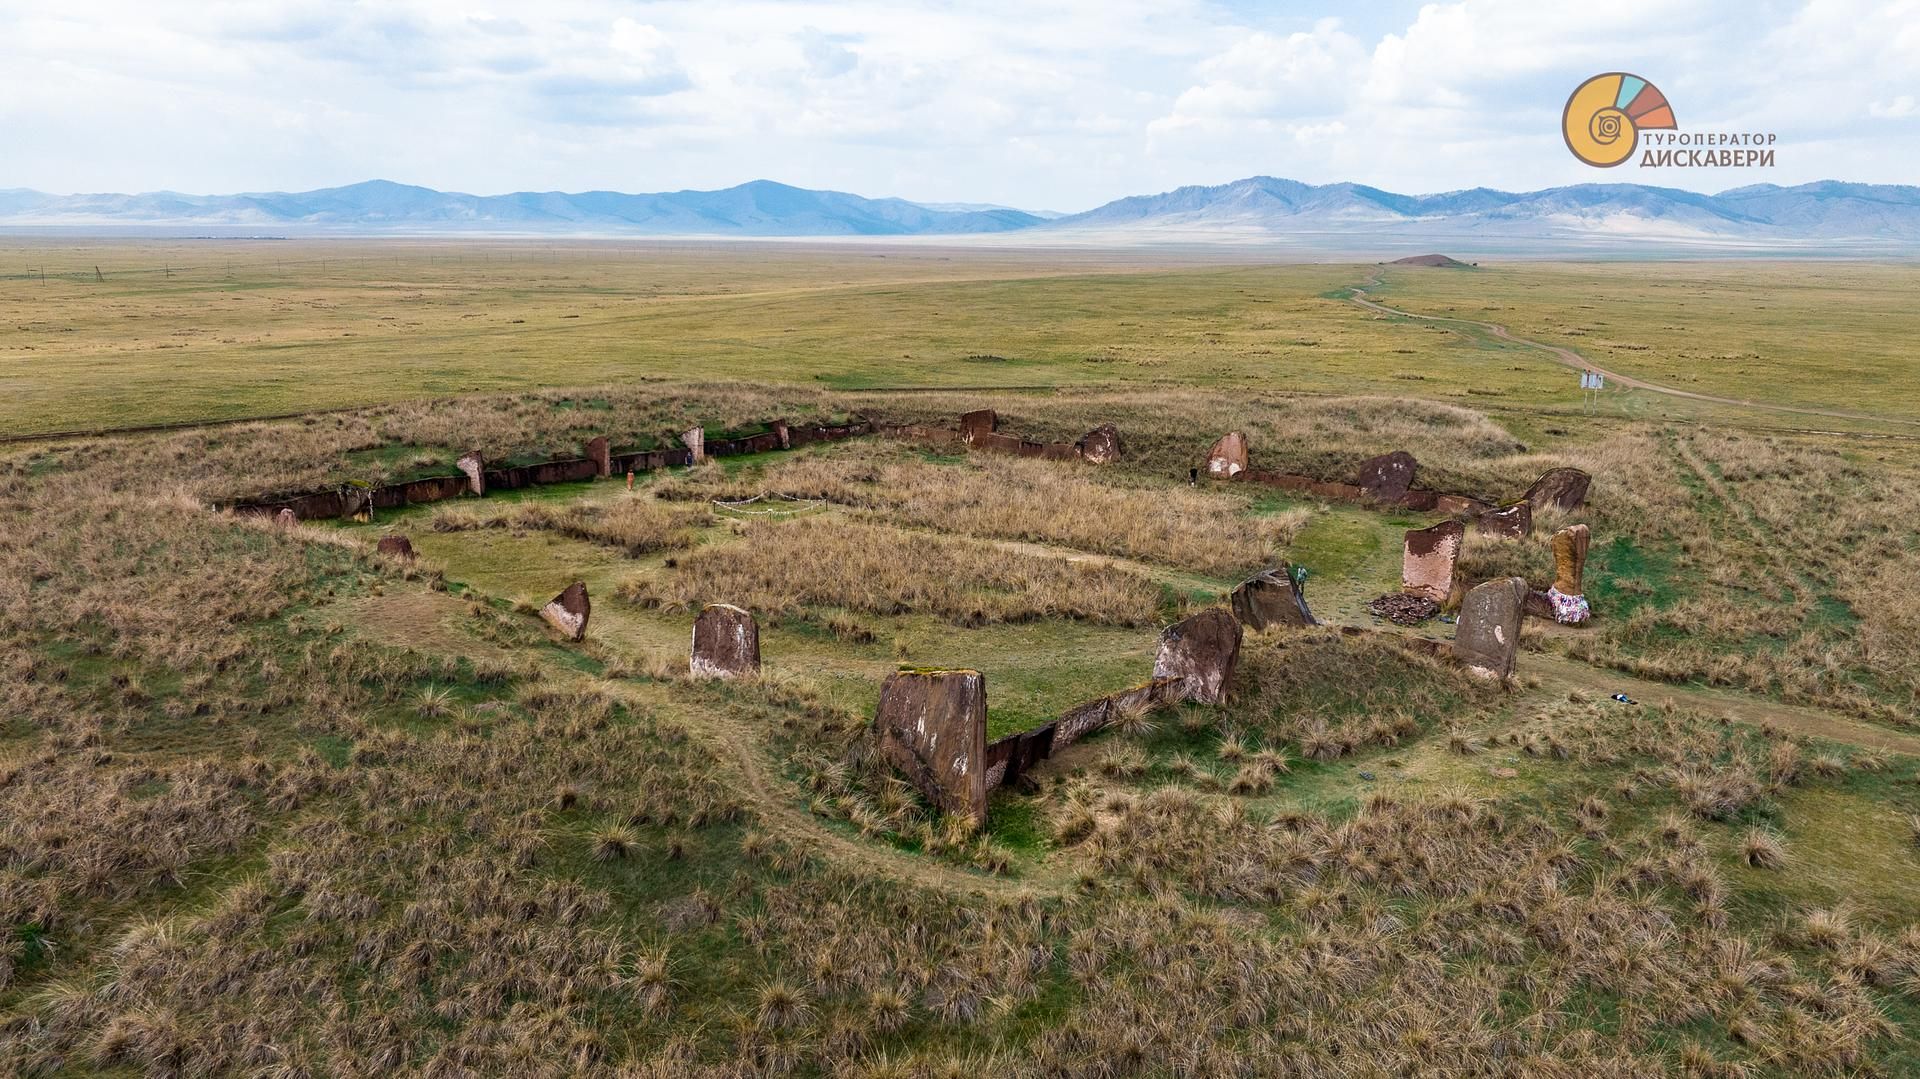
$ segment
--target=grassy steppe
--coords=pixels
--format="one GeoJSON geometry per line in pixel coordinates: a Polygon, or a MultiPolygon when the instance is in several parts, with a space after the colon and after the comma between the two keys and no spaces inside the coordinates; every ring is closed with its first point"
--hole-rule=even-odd
{"type": "MultiPolygon", "coordinates": [[[[343,408],[455,393],[694,377],[786,382],[841,389],[899,386],[1039,387],[1192,385],[1257,390],[1408,393],[1488,407],[1578,407],[1570,375],[1531,351],[1462,331],[1359,311],[1338,298],[1373,267],[1329,264],[1260,265],[1240,255],[1090,254],[860,246],[209,241],[201,243],[19,244],[0,250],[0,302],[8,318],[0,340],[0,432],[86,430],[343,408]]],[[[1896,345],[1916,315],[1899,301],[1920,285],[1914,267],[1813,263],[1790,266],[1665,263],[1619,267],[1522,264],[1468,271],[1391,270],[1382,297],[1480,316],[1517,312],[1515,329],[1603,349],[1638,373],[1789,404],[1847,404],[1920,416],[1920,373],[1896,345]]],[[[1712,407],[1625,391],[1607,399],[1610,412],[1651,418],[1716,416],[1712,407]]]]}

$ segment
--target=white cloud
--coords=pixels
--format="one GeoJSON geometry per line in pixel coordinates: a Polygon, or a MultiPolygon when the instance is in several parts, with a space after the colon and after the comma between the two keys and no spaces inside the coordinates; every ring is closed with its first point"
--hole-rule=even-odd
{"type": "Polygon", "coordinates": [[[105,0],[61,7],[0,0],[0,68],[11,76],[0,106],[6,149],[0,183],[58,190],[305,188],[378,176],[467,190],[710,187],[761,177],[872,194],[1078,209],[1110,197],[1266,172],[1317,182],[1352,180],[1405,191],[1630,180],[1710,188],[1761,179],[1794,183],[1849,169],[1843,178],[1900,182],[1920,174],[1920,132],[1900,121],[1920,112],[1920,0],[1814,0],[1788,8],[1726,0],[1614,0],[1603,15],[1535,0],[1459,0],[1325,18],[1190,0],[891,2],[633,0],[387,0],[375,5],[313,0],[105,0]],[[1556,128],[1564,96],[1586,75],[1625,67],[1651,78],[1669,95],[1685,127],[1779,131],[1779,167],[1766,174],[1595,172],[1566,155],[1556,128]]]}
{"type": "Polygon", "coordinates": [[[1903,94],[1886,101],[1876,101],[1869,104],[1868,109],[1869,115],[1883,119],[1895,119],[1913,116],[1920,112],[1920,105],[1917,105],[1915,96],[1911,94],[1903,94]]]}

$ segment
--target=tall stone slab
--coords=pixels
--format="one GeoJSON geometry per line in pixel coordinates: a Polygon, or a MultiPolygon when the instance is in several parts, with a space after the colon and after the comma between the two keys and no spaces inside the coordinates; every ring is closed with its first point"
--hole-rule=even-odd
{"type": "Polygon", "coordinates": [[[960,418],[961,437],[966,444],[971,445],[978,441],[983,441],[983,437],[996,433],[998,420],[996,411],[992,409],[981,409],[964,413],[960,418]]]}
{"type": "Polygon", "coordinates": [[[1417,460],[1408,452],[1400,450],[1371,458],[1361,464],[1356,484],[1366,496],[1383,503],[1396,504],[1404,500],[1417,472],[1417,460]]]}
{"type": "Polygon", "coordinates": [[[590,604],[585,583],[577,580],[540,610],[541,617],[562,634],[576,642],[584,639],[590,613],[590,604]]]}
{"type": "Polygon", "coordinates": [[[585,444],[585,457],[594,464],[595,477],[601,479],[609,478],[612,473],[610,447],[607,438],[603,436],[596,436],[585,444]]]}
{"type": "Polygon", "coordinates": [[[485,468],[485,459],[478,450],[463,454],[455,461],[456,467],[466,478],[469,492],[476,496],[484,496],[486,491],[485,468]]]}
{"type": "Polygon", "coordinates": [[[1439,603],[1445,603],[1451,590],[1454,570],[1465,535],[1465,526],[1457,520],[1447,520],[1425,529],[1407,531],[1404,535],[1402,591],[1439,603]]]}
{"type": "Polygon", "coordinates": [[[1555,562],[1554,589],[1568,596],[1583,595],[1584,569],[1590,545],[1590,528],[1582,523],[1561,529],[1552,536],[1552,546],[1555,562]]]}
{"type": "Polygon", "coordinates": [[[758,674],[761,665],[760,646],[756,618],[749,612],[731,604],[710,604],[703,609],[693,625],[690,653],[690,674],[696,678],[728,679],[758,674]]]}
{"type": "Polygon", "coordinates": [[[786,420],[774,420],[772,426],[774,435],[781,450],[790,450],[792,446],[791,430],[786,420]]]}
{"type": "Polygon", "coordinates": [[[1089,462],[1096,464],[1107,464],[1118,460],[1121,455],[1121,445],[1118,430],[1113,424],[1109,423],[1095,428],[1080,439],[1077,445],[1080,456],[1089,462]]]}
{"type": "Polygon", "coordinates": [[[943,812],[972,817],[978,824],[986,823],[986,696],[984,675],[974,670],[904,670],[888,675],[882,685],[874,726],[882,756],[943,812]]]}
{"type": "Polygon", "coordinates": [[[1518,648],[1521,624],[1527,597],[1527,586],[1524,578],[1508,577],[1485,582],[1468,591],[1462,604],[1452,649],[1453,657],[1471,672],[1488,678],[1504,680],[1511,676],[1518,648]]]}
{"type": "Polygon", "coordinates": [[[1537,512],[1550,507],[1565,511],[1577,509],[1585,503],[1591,483],[1591,475],[1579,469],[1570,467],[1558,467],[1543,473],[1526,492],[1525,498],[1537,512]]]}
{"type": "Polygon", "coordinates": [[[703,427],[695,426],[681,433],[679,438],[690,453],[690,464],[697,465],[704,462],[707,458],[705,447],[704,431],[703,427]]]}
{"type": "Polygon", "coordinates": [[[1206,472],[1211,477],[1229,479],[1248,469],[1250,463],[1248,442],[1243,433],[1235,431],[1223,436],[1209,450],[1206,465],[1206,472]]]}
{"type": "Polygon", "coordinates": [[[1258,632],[1273,626],[1306,627],[1317,625],[1304,597],[1302,584],[1303,574],[1288,562],[1279,567],[1267,569],[1244,581],[1232,591],[1230,605],[1236,618],[1248,629],[1258,632]]]}
{"type": "Polygon", "coordinates": [[[1224,703],[1237,663],[1243,632],[1239,621],[1227,608],[1215,608],[1206,610],[1168,628],[1162,633],[1153,670],[1154,679],[1177,679],[1180,683],[1180,699],[1211,704],[1224,703]]]}
{"type": "Polygon", "coordinates": [[[1499,509],[1484,512],[1473,518],[1474,529],[1476,533],[1502,538],[1523,538],[1532,534],[1532,503],[1522,500],[1499,509]]]}

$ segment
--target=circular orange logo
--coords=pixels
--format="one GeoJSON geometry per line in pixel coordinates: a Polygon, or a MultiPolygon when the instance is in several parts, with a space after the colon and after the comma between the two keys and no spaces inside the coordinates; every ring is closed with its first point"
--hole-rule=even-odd
{"type": "Polygon", "coordinates": [[[1570,151],[1583,162],[1596,167],[1614,167],[1629,159],[1637,147],[1640,129],[1672,129],[1676,127],[1672,110],[1664,95],[1646,79],[1628,73],[1614,72],[1595,76],[1582,83],[1570,96],[1563,112],[1562,132],[1570,151]]]}

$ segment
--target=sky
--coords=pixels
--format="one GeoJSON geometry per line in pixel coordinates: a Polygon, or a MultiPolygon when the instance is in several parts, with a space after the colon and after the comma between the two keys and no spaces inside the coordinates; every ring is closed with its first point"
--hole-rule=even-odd
{"type": "Polygon", "coordinates": [[[1263,175],[1428,193],[1485,185],[1514,191],[1582,182],[1639,182],[1709,191],[1758,182],[1920,183],[1920,0],[1686,0],[1377,2],[1356,13],[1331,4],[1111,0],[854,3],[417,0],[196,0],[0,0],[0,185],[56,192],[305,190],[378,178],[466,192],[715,189],[758,178],[869,195],[1078,211],[1118,197],[1263,175]],[[1665,92],[1684,131],[1774,132],[1776,164],[1768,169],[1591,168],[1575,160],[1560,139],[1560,111],[1578,82],[1607,70],[1639,73],[1665,92]]]}

